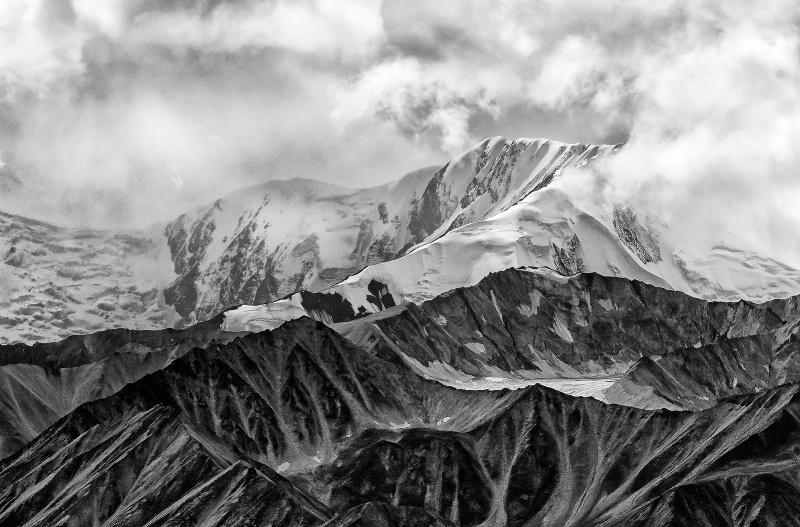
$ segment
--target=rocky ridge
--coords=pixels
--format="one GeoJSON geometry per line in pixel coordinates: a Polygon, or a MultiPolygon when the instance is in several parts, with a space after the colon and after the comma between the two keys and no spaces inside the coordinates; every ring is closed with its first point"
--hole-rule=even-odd
{"type": "MultiPolygon", "coordinates": [[[[765,303],[712,303],[630,280],[587,274],[566,278],[549,270],[511,269],[490,275],[474,286],[458,289],[423,304],[388,307],[378,314],[330,325],[350,342],[343,353],[361,358],[365,352],[388,361],[381,369],[400,367],[442,385],[464,390],[522,388],[538,383],[568,393],[644,408],[700,409],[714,404],[719,398],[762,390],[797,380],[794,335],[800,316],[797,297],[765,303]],[[730,365],[738,365],[741,382],[731,383],[733,369],[714,373],[707,390],[687,389],[688,380],[679,381],[683,362],[716,365],[712,350],[738,349],[739,342],[749,342],[747,361],[731,358],[730,365]],[[770,364],[769,371],[755,382],[753,373],[745,381],[742,373],[757,364],[770,364]],[[648,361],[662,365],[661,383],[645,372],[648,361]]],[[[1,453],[12,453],[78,406],[110,395],[150,373],[158,372],[193,349],[219,351],[226,346],[257,357],[266,344],[250,345],[267,333],[252,334],[223,332],[223,315],[209,322],[183,330],[167,330],[159,332],[112,330],[85,337],[72,337],[59,343],[0,347],[7,364],[0,367],[0,415],[4,432],[1,453]]],[[[272,361],[261,368],[266,372],[277,372],[288,366],[276,351],[268,351],[272,361]]],[[[391,419],[395,425],[415,420],[398,409],[391,419]]],[[[303,349],[320,350],[320,342],[305,342],[303,349]]],[[[708,375],[716,369],[704,366],[695,373],[708,375]]],[[[308,366],[294,365],[294,369],[308,376],[308,366]]],[[[278,334],[292,326],[303,318],[280,326],[278,334]]],[[[327,372],[333,384],[344,374],[327,372]]],[[[406,400],[397,407],[413,406],[406,400]]],[[[283,404],[276,398],[270,407],[283,404]]]]}
{"type": "Polygon", "coordinates": [[[240,525],[249,523],[279,525],[485,525],[604,526],[707,525],[798,525],[797,442],[800,437],[798,386],[793,384],[723,400],[703,412],[649,411],[578,398],[537,385],[514,391],[459,391],[419,377],[400,355],[361,349],[319,323],[304,318],[264,334],[242,336],[229,343],[191,351],[162,370],[144,377],[111,396],[82,406],[53,425],[30,444],[0,464],[0,525],[240,525]]]}

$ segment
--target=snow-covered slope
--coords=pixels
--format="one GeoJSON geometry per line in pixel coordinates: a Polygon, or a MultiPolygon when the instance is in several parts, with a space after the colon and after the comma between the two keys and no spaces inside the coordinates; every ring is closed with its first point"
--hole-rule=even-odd
{"type": "Polygon", "coordinates": [[[615,149],[611,146],[571,145],[542,139],[509,141],[498,137],[480,143],[437,171],[433,166],[410,174],[394,183],[367,189],[348,189],[305,180],[278,181],[244,190],[178,218],[164,229],[179,278],[165,293],[166,302],[175,307],[185,324],[207,318],[229,307],[244,304],[263,304],[302,289],[318,291],[337,283],[369,265],[389,261],[423,243],[433,241],[455,227],[489,217],[508,208],[529,193],[547,186],[559,171],[615,149]]]}
{"type": "Polygon", "coordinates": [[[486,218],[506,208],[531,190],[545,187],[561,169],[584,162],[615,147],[564,144],[544,139],[508,141],[499,137],[481,143],[443,167],[425,167],[389,184],[367,189],[353,189],[306,180],[272,181],[236,192],[181,216],[171,222],[140,231],[122,233],[60,228],[11,215],[0,215],[0,326],[0,343],[47,341],[114,327],[149,329],[187,325],[210,318],[233,305],[267,303],[302,289],[316,291],[332,286],[367,266],[393,259],[414,247],[437,238],[455,226],[486,218]]]}
{"type": "Polygon", "coordinates": [[[475,284],[489,273],[513,267],[546,267],[566,276],[586,271],[608,276],[619,276],[682,292],[707,300],[724,301],[747,300],[761,302],[774,298],[783,298],[800,293],[800,271],[750,252],[722,246],[714,247],[702,254],[686,240],[675,239],[665,227],[651,223],[646,215],[624,204],[607,202],[589,212],[577,205],[556,174],[548,186],[529,192],[510,191],[492,207],[482,199],[486,192],[473,202],[457,207],[437,231],[402,258],[371,266],[317,295],[298,294],[266,306],[243,306],[227,313],[227,328],[233,331],[266,329],[306,313],[330,324],[377,312],[397,304],[424,302],[450,290],[475,284]],[[464,216],[486,217],[453,229],[464,216]]]}
{"type": "Polygon", "coordinates": [[[171,326],[175,321],[174,309],[164,302],[161,291],[177,278],[160,228],[134,232],[110,232],[61,228],[24,218],[0,213],[0,343],[50,341],[76,334],[86,334],[110,327],[135,326],[143,328],[171,326]]]}
{"type": "Polygon", "coordinates": [[[800,292],[799,271],[754,254],[722,246],[700,253],[625,203],[593,203],[590,211],[562,184],[563,172],[615,151],[620,145],[596,146],[537,139],[508,140],[498,137],[483,141],[441,168],[430,167],[418,170],[393,183],[366,189],[353,189],[306,180],[273,181],[242,190],[162,224],[142,231],[121,233],[61,229],[15,216],[0,215],[0,243],[4,263],[0,265],[0,343],[51,340],[112,327],[151,328],[184,327],[240,305],[227,316],[233,330],[259,330],[308,313],[330,323],[372,313],[399,303],[422,302],[454,288],[475,284],[490,272],[518,266],[547,267],[566,276],[583,271],[630,278],[712,300],[764,300],[800,292]],[[298,291],[327,292],[315,296],[298,291]]]}

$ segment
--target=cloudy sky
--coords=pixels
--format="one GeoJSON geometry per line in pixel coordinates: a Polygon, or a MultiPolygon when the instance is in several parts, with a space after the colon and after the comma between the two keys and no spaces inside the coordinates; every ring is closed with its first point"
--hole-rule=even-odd
{"type": "Polygon", "coordinates": [[[487,136],[546,137],[570,142],[629,143],[620,154],[600,167],[622,198],[644,201],[665,218],[701,220],[708,225],[733,222],[749,236],[791,256],[800,246],[784,231],[800,227],[800,6],[795,0],[772,0],[756,5],[745,1],[559,0],[487,0],[430,2],[425,0],[1,0],[0,13],[0,209],[73,225],[136,226],[162,219],[240,187],[278,178],[306,177],[352,186],[376,186],[423,166],[441,163],[487,136]]]}

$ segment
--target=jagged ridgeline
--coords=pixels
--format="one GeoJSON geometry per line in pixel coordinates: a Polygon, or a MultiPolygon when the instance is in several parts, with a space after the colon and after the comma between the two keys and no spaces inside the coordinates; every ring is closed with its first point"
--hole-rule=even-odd
{"type": "Polygon", "coordinates": [[[169,221],[140,231],[116,232],[66,229],[0,213],[0,242],[6,247],[0,271],[0,343],[48,342],[110,328],[156,329],[189,326],[237,306],[246,306],[248,313],[229,313],[227,327],[233,331],[272,329],[287,319],[309,314],[340,320],[337,312],[349,303],[356,316],[379,312],[393,304],[422,303],[453,289],[474,285],[491,272],[522,266],[547,267],[565,276],[586,272],[634,279],[708,300],[749,300],[761,302],[800,293],[800,272],[759,255],[725,246],[713,247],[706,255],[692,252],[644,212],[629,204],[599,201],[590,208],[558,182],[572,170],[590,170],[599,156],[612,155],[620,145],[565,144],[545,139],[508,140],[498,137],[483,141],[441,167],[427,167],[411,173],[392,183],[368,189],[351,189],[308,180],[274,181],[239,191],[169,221]],[[338,294],[344,299],[327,312],[304,306],[303,292],[338,294]],[[372,290],[372,284],[382,284],[380,294],[372,290]]]}
{"type": "Polygon", "coordinates": [[[618,146],[569,145],[546,140],[491,138],[441,167],[427,167],[390,184],[368,189],[349,189],[303,180],[275,182],[244,190],[142,232],[72,231],[0,213],[0,235],[8,242],[0,282],[18,284],[1,296],[0,395],[0,527],[223,526],[549,526],[722,526],[739,527],[800,525],[800,296],[800,272],[772,260],[724,245],[696,255],[664,227],[627,203],[583,203],[558,182],[563,172],[615,151],[618,146]]]}
{"type": "MultiPolygon", "coordinates": [[[[800,435],[796,331],[800,317],[797,297],[763,304],[708,302],[630,280],[587,274],[566,278],[552,272],[513,269],[490,275],[475,286],[454,291],[421,305],[397,306],[330,327],[306,317],[286,323],[274,330],[248,335],[222,332],[219,319],[194,328],[169,332],[109,332],[52,345],[14,346],[16,360],[2,367],[4,431],[24,422],[43,427],[30,438],[21,433],[0,465],[0,525],[208,526],[275,525],[525,526],[798,525],[800,516],[798,479],[800,435]],[[611,378],[591,399],[533,384],[548,378],[591,382],[611,378]],[[474,380],[504,376],[517,382],[516,390],[457,389],[474,380]],[[101,365],[108,388],[94,394],[72,380],[101,365]],[[35,394],[53,410],[37,423],[37,407],[16,404],[35,394]],[[127,377],[112,380],[122,360],[142,365],[127,377]],[[63,364],[56,360],[59,350],[71,350],[63,364]]],[[[376,302],[385,293],[375,287],[376,302]]]]}
{"type": "Polygon", "coordinates": [[[557,171],[590,162],[594,157],[613,151],[614,146],[571,145],[543,139],[507,140],[499,137],[485,140],[442,167],[427,167],[413,172],[392,183],[368,189],[353,189],[307,180],[273,181],[234,193],[169,221],[140,231],[114,232],[66,229],[0,213],[0,241],[3,247],[0,283],[8,284],[10,305],[0,295],[0,343],[48,341],[112,327],[155,329],[172,326],[183,327],[208,319],[230,307],[245,304],[263,304],[302,290],[318,291],[335,284],[369,265],[393,260],[426,241],[434,240],[455,227],[493,216],[552,180],[557,171]]]}

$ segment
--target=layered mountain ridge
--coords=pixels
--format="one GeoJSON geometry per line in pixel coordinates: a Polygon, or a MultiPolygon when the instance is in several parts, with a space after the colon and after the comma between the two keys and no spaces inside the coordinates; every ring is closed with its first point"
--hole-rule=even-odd
{"type": "Polygon", "coordinates": [[[6,310],[1,321],[8,330],[0,337],[6,342],[52,341],[77,333],[89,333],[109,326],[148,329],[188,325],[211,318],[227,308],[244,304],[263,304],[303,289],[319,290],[335,284],[368,265],[392,259],[428,239],[436,238],[449,228],[492,215],[529,192],[547,186],[559,171],[612,151],[616,147],[565,144],[543,139],[510,141],[499,137],[484,141],[441,168],[431,167],[412,172],[394,183],[367,189],[354,189],[305,180],[274,181],[240,191],[185,214],[171,222],[144,230],[118,233],[60,228],[14,216],[0,216],[0,234],[4,247],[4,264],[0,268],[0,307],[6,310]]]}
{"type": "Polygon", "coordinates": [[[304,318],[263,334],[243,336],[226,345],[191,352],[163,370],[143,377],[114,395],[80,407],[0,465],[0,525],[240,525],[247,522],[276,525],[371,525],[484,525],[680,525],[691,519],[696,525],[797,524],[797,495],[798,385],[785,385],[719,402],[701,412],[647,411],[567,395],[538,385],[515,391],[461,391],[421,378],[396,355],[372,354],[353,345],[325,326],[304,318]]]}
{"type": "Polygon", "coordinates": [[[351,189],[305,180],[275,181],[237,192],[167,223],[144,230],[119,233],[59,228],[14,216],[0,215],[0,237],[4,242],[4,264],[0,266],[0,321],[6,329],[0,337],[5,342],[53,341],[75,334],[87,334],[109,327],[152,329],[187,326],[239,305],[254,305],[229,314],[231,332],[274,328],[282,322],[305,314],[329,322],[342,316],[304,306],[300,291],[326,291],[340,296],[351,305],[349,319],[383,309],[370,288],[384,288],[394,303],[420,303],[454,288],[474,285],[489,273],[520,266],[548,267],[566,276],[585,271],[630,278],[712,300],[767,300],[800,292],[800,272],[746,251],[720,246],[700,255],[687,254],[642,212],[624,203],[604,203],[598,210],[587,210],[559,184],[562,173],[612,153],[620,147],[561,143],[542,139],[508,140],[498,137],[485,140],[438,170],[432,167],[413,172],[395,183],[367,189],[351,189]]]}
{"type": "Polygon", "coordinates": [[[246,189],[148,230],[121,234],[62,229],[16,217],[0,216],[1,236],[10,243],[0,275],[0,311],[6,331],[0,344],[0,526],[230,526],[253,525],[352,527],[553,526],[800,526],[800,272],[772,260],[724,245],[699,253],[641,210],[598,196],[589,206],[564,183],[571,172],[620,146],[569,145],[546,140],[494,138],[483,142],[441,168],[425,168],[389,185],[359,191],[297,179],[246,189]]]}
{"type": "MultiPolygon", "coordinates": [[[[731,395],[759,391],[798,379],[795,333],[800,322],[800,296],[761,304],[708,302],[638,282],[589,274],[566,278],[548,270],[511,269],[490,275],[474,286],[458,289],[420,305],[397,306],[381,313],[330,326],[358,349],[379,357],[387,357],[419,376],[462,391],[518,389],[539,383],[569,393],[644,408],[700,409],[712,406],[717,399],[731,395]],[[686,391],[682,368],[685,361],[710,362],[713,367],[698,369],[693,375],[713,375],[707,390],[686,391]],[[708,350],[735,349],[743,342],[749,343],[747,361],[732,359],[730,368],[720,370],[708,350]],[[643,374],[649,361],[670,366],[656,376],[643,374]],[[763,376],[751,372],[745,381],[742,373],[759,364],[770,365],[763,376]],[[730,382],[737,370],[743,382],[730,382]]],[[[0,346],[0,353],[8,364],[0,366],[0,418],[4,432],[0,453],[12,453],[79,405],[115,393],[126,385],[163,368],[194,349],[215,349],[238,342],[248,334],[225,332],[223,315],[209,322],[181,330],[142,332],[111,330],[88,337],[72,337],[60,343],[0,346]]],[[[280,332],[307,318],[282,324],[280,332]]],[[[405,422],[403,415],[396,415],[393,422],[405,422]]]]}

